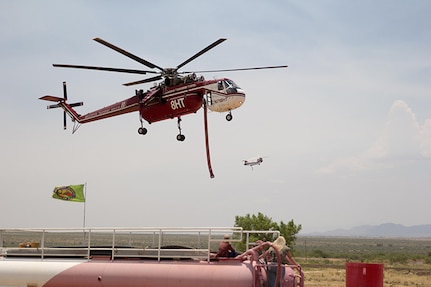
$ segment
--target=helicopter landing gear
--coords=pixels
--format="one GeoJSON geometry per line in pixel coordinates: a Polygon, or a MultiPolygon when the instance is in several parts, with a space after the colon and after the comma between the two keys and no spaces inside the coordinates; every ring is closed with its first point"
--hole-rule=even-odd
{"type": "Polygon", "coordinates": [[[143,127],[139,127],[141,128],[138,128],[138,133],[141,135],[145,135],[147,133],[147,129],[143,127]]]}
{"type": "Polygon", "coordinates": [[[147,129],[144,127],[143,126],[143,121],[141,116],[140,115],[140,120],[141,126],[142,127],[138,128],[138,134],[143,135],[145,135],[147,133],[147,129]]]}
{"type": "Polygon", "coordinates": [[[177,140],[179,141],[183,141],[185,140],[185,136],[181,133],[181,124],[180,126],[181,119],[179,116],[177,119],[177,124],[179,132],[179,133],[176,137],[177,140]]]}
{"type": "Polygon", "coordinates": [[[178,134],[176,137],[177,140],[180,141],[184,141],[185,140],[185,136],[181,134],[178,134]]]}
{"type": "Polygon", "coordinates": [[[230,110],[229,111],[229,112],[226,116],[226,120],[229,121],[230,121],[234,118],[233,117],[230,110]]]}

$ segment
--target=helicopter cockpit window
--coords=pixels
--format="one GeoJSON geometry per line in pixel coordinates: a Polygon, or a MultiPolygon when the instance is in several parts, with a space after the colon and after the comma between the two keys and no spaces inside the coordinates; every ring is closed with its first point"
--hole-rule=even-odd
{"type": "Polygon", "coordinates": [[[237,84],[231,80],[227,79],[225,79],[224,82],[225,88],[226,86],[226,91],[229,93],[236,93],[238,88],[239,89],[240,89],[239,86],[235,85],[237,84]]]}
{"type": "Polygon", "coordinates": [[[239,90],[240,88],[236,83],[231,80],[227,79],[225,79],[223,80],[218,82],[218,90],[226,90],[227,93],[236,93],[238,88],[239,90]]]}
{"type": "Polygon", "coordinates": [[[233,81],[229,79],[226,79],[224,80],[226,85],[227,85],[228,88],[228,86],[238,89],[240,89],[240,87],[233,81]]]}

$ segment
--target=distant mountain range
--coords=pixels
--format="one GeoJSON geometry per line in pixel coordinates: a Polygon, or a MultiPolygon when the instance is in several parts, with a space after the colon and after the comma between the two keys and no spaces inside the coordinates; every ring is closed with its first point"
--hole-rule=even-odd
{"type": "Polygon", "coordinates": [[[405,226],[400,224],[388,223],[378,225],[365,225],[354,227],[350,229],[338,229],[330,231],[325,232],[302,234],[308,236],[329,236],[352,237],[380,237],[409,238],[423,238],[427,237],[431,238],[431,224],[423,225],[409,226],[405,226]]]}

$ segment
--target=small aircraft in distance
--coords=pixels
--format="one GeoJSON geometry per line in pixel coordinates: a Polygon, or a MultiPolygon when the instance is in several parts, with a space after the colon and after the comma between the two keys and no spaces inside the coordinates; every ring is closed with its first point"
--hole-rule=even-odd
{"type": "Polygon", "coordinates": [[[54,67],[92,70],[136,74],[156,74],[154,76],[136,81],[128,82],[123,85],[128,86],[154,82],[152,89],[135,89],[135,95],[115,103],[82,115],[76,111],[74,107],[82,106],[84,102],[69,103],[67,98],[66,83],[63,81],[63,97],[48,95],[43,96],[39,99],[55,103],[47,106],[48,109],[57,108],[63,109],[63,125],[66,130],[66,118],[68,114],[74,123],[73,132],[77,130],[81,124],[92,122],[133,112],[138,112],[140,123],[138,133],[142,135],[147,134],[147,128],[143,126],[144,120],[149,124],[160,121],[177,118],[178,133],[176,139],[181,142],[186,139],[181,130],[181,117],[186,115],[195,113],[202,108],[204,112],[204,124],[207,161],[211,178],[214,177],[211,166],[209,152],[207,117],[207,110],[216,112],[227,113],[226,120],[231,122],[232,118],[231,111],[240,107],[245,102],[245,93],[233,80],[226,78],[222,78],[206,80],[203,76],[197,76],[196,73],[205,73],[287,68],[287,65],[212,70],[190,71],[181,71],[182,67],[225,41],[225,38],[220,38],[205,48],[201,50],[174,68],[164,68],[135,55],[100,38],[94,38],[93,40],[141,64],[150,69],[142,70],[94,66],[62,64],[53,64],[54,67]]]}
{"type": "Polygon", "coordinates": [[[250,166],[252,169],[253,171],[253,166],[258,165],[260,165],[263,161],[263,157],[259,156],[260,157],[252,158],[247,160],[243,160],[245,166],[250,166]]]}

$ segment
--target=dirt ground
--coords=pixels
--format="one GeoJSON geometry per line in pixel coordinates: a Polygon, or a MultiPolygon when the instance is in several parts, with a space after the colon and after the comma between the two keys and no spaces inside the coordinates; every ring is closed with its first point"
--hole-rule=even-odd
{"type": "MultiPolygon", "coordinates": [[[[403,287],[407,286],[424,287],[431,287],[431,271],[424,269],[394,268],[388,267],[384,269],[384,287],[403,287]]],[[[305,287],[346,287],[346,272],[345,268],[339,267],[340,268],[329,267],[327,268],[323,266],[317,267],[311,267],[303,266],[302,265],[305,277],[305,287]]]]}

